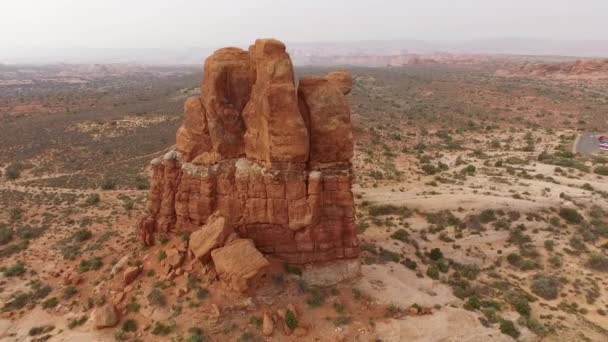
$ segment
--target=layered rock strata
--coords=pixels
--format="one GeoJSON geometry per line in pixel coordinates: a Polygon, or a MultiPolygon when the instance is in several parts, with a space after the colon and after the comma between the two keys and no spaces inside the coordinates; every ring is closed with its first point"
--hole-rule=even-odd
{"type": "Polygon", "coordinates": [[[153,244],[157,232],[197,231],[213,213],[226,219],[239,237],[252,240],[258,250],[287,262],[300,264],[358,257],[359,250],[355,229],[355,213],[353,195],[351,190],[353,145],[350,111],[346,98],[352,87],[352,79],[346,71],[333,72],[324,77],[302,78],[296,86],[292,63],[283,43],[272,39],[259,39],[246,51],[236,48],[225,48],[217,51],[205,61],[201,96],[186,99],[184,123],[177,132],[175,150],[151,162],[152,176],[147,215],[139,223],[139,236],[144,243],[153,244]]]}

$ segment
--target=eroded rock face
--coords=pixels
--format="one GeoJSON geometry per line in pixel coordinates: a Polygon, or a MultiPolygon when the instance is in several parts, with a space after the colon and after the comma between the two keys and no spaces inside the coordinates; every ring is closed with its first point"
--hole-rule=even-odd
{"type": "MultiPolygon", "coordinates": [[[[246,51],[235,48],[219,49],[205,63],[201,97],[188,98],[185,105],[185,119],[177,134],[176,150],[152,161],[151,166],[152,173],[148,212],[139,225],[138,234],[144,243],[152,245],[155,232],[185,231],[198,233],[215,211],[238,236],[252,240],[258,250],[291,263],[318,262],[357,257],[359,252],[354,219],[354,202],[351,187],[352,174],[350,160],[353,154],[353,142],[349,107],[345,97],[352,87],[352,77],[345,71],[334,72],[324,77],[312,77],[301,79],[297,88],[292,63],[283,43],[273,39],[260,39],[246,51]]],[[[198,253],[207,255],[209,250],[198,253]]]]}

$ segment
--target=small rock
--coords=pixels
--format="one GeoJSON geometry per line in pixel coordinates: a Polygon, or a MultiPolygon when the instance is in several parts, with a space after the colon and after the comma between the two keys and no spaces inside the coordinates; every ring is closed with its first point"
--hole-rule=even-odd
{"type": "Polygon", "coordinates": [[[271,336],[274,330],[274,323],[271,318],[267,313],[264,313],[263,317],[262,328],[262,333],[266,336],[271,336]]]}
{"type": "Polygon", "coordinates": [[[73,285],[77,285],[80,283],[81,279],[82,278],[78,275],[72,272],[68,272],[63,279],[63,285],[66,286],[73,285]]]}
{"type": "Polygon", "coordinates": [[[296,327],[293,332],[295,336],[299,337],[303,337],[307,335],[308,332],[307,329],[306,329],[302,327],[296,327]]]}
{"type": "Polygon", "coordinates": [[[188,293],[188,291],[187,287],[181,287],[177,289],[176,292],[177,297],[181,297],[187,293],[188,293]]]}
{"type": "Polygon", "coordinates": [[[413,316],[417,316],[418,314],[418,309],[415,307],[410,307],[407,312],[409,314],[407,315],[413,316]]]}
{"type": "Polygon", "coordinates": [[[93,320],[96,328],[99,329],[115,326],[119,321],[118,316],[116,309],[114,305],[110,303],[96,309],[93,314],[93,320]]]}
{"type": "Polygon", "coordinates": [[[128,263],[129,259],[129,255],[125,255],[113,266],[111,271],[111,275],[115,275],[116,274],[128,263]]]}
{"type": "Polygon", "coordinates": [[[118,292],[114,297],[113,302],[116,306],[117,305],[122,302],[125,296],[125,293],[123,292],[118,292]]]}
{"type": "Polygon", "coordinates": [[[141,272],[142,268],[133,266],[126,268],[126,269],[123,274],[124,284],[128,285],[136,279],[140,272],[141,272]]]}
{"type": "Polygon", "coordinates": [[[284,309],[278,309],[277,312],[278,316],[283,320],[285,320],[286,314],[286,310],[284,309]]]}
{"type": "Polygon", "coordinates": [[[166,261],[168,265],[174,268],[180,266],[184,259],[185,253],[180,253],[178,249],[169,249],[167,252],[167,256],[166,261]]]}

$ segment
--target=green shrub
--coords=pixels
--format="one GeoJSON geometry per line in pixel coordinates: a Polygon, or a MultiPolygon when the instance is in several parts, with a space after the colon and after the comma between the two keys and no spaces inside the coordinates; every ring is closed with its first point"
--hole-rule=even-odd
{"type": "Polygon", "coordinates": [[[155,288],[151,290],[147,296],[148,301],[150,305],[157,306],[165,306],[166,304],[166,298],[165,296],[159,288],[155,288]]]}
{"type": "Polygon", "coordinates": [[[96,194],[92,194],[87,197],[84,203],[85,206],[92,206],[97,204],[100,202],[100,198],[99,194],[95,193],[96,194]]]}
{"type": "Polygon", "coordinates": [[[439,279],[439,270],[434,266],[430,266],[427,268],[426,275],[429,277],[436,280],[439,279]]]}
{"type": "Polygon", "coordinates": [[[149,189],[149,182],[147,178],[142,176],[137,176],[135,179],[135,184],[137,189],[140,190],[145,190],[149,189]]]}
{"type": "Polygon", "coordinates": [[[48,309],[56,307],[58,303],[58,301],[56,297],[51,297],[43,302],[42,305],[42,306],[44,309],[48,309]]]}
{"type": "Polygon", "coordinates": [[[294,274],[300,276],[302,275],[302,269],[299,267],[295,266],[285,263],[284,265],[284,269],[286,273],[294,274]]]}
{"type": "Polygon", "coordinates": [[[434,261],[439,261],[437,260],[443,259],[443,255],[440,249],[438,248],[433,248],[430,252],[429,254],[429,258],[434,261]]]}
{"type": "Polygon", "coordinates": [[[102,267],[103,263],[100,257],[93,257],[92,259],[88,260],[82,260],[79,266],[79,267],[78,271],[82,273],[91,270],[98,270],[102,267]]]}
{"type": "Polygon", "coordinates": [[[295,313],[290,310],[287,310],[286,313],[285,318],[285,322],[288,327],[293,330],[294,329],[298,326],[298,321],[296,316],[295,313]]]}
{"type": "Polygon", "coordinates": [[[12,240],[14,233],[13,229],[7,226],[0,224],[0,245],[4,245],[8,243],[12,240]]]}
{"type": "Polygon", "coordinates": [[[109,178],[104,178],[101,183],[101,186],[100,186],[102,190],[111,190],[115,189],[116,185],[115,181],[113,179],[109,178]]]}
{"type": "Polygon", "coordinates": [[[9,216],[11,221],[17,221],[21,219],[22,218],[23,210],[17,207],[14,207],[9,209],[9,216]]]}
{"type": "Polygon", "coordinates": [[[408,217],[412,215],[412,211],[406,207],[402,206],[397,206],[390,204],[384,204],[382,205],[374,205],[370,206],[368,210],[370,215],[373,216],[397,215],[404,217],[408,217]]]}
{"type": "Polygon", "coordinates": [[[17,262],[16,264],[8,268],[2,270],[2,271],[6,277],[12,277],[19,276],[23,275],[26,271],[25,269],[25,265],[21,262],[17,262]]]}
{"type": "Polygon", "coordinates": [[[193,327],[188,330],[190,334],[187,339],[187,342],[203,342],[206,340],[202,329],[195,327],[193,327]]]}
{"type": "Polygon", "coordinates": [[[175,327],[172,325],[165,325],[159,322],[156,322],[153,328],[151,333],[154,335],[158,335],[165,336],[173,332],[175,327]]]}
{"type": "Polygon", "coordinates": [[[608,166],[598,166],[594,169],[594,173],[606,176],[608,176],[608,166]]]}
{"type": "Polygon", "coordinates": [[[559,215],[561,217],[567,222],[573,224],[577,224],[582,222],[583,218],[581,214],[579,214],[577,210],[572,208],[560,208],[559,215]]]}
{"type": "Polygon", "coordinates": [[[21,171],[23,167],[21,164],[17,163],[13,163],[6,167],[5,174],[6,179],[11,180],[13,180],[19,178],[20,176],[21,171]]]}
{"type": "Polygon", "coordinates": [[[604,255],[597,253],[593,253],[589,258],[586,263],[587,267],[588,267],[595,270],[604,272],[608,272],[608,257],[604,255]]]}
{"type": "Polygon", "coordinates": [[[492,209],[486,209],[481,212],[478,217],[480,222],[483,223],[488,223],[496,220],[497,218],[496,219],[495,211],[492,209]]]}
{"type": "Polygon", "coordinates": [[[91,238],[92,236],[92,232],[89,230],[85,228],[82,228],[77,231],[72,235],[72,239],[78,242],[83,242],[91,238]]]}
{"type": "Polygon", "coordinates": [[[71,329],[84,324],[88,319],[89,318],[85,315],[84,315],[79,318],[70,320],[68,323],[68,328],[71,329]]]}
{"type": "Polygon", "coordinates": [[[508,335],[516,339],[520,336],[520,333],[515,326],[515,325],[512,321],[504,319],[500,319],[500,331],[504,334],[508,335]]]}
{"type": "Polygon", "coordinates": [[[399,229],[392,234],[391,233],[391,238],[404,242],[407,241],[409,235],[407,231],[403,229],[399,229]]]}
{"type": "Polygon", "coordinates": [[[547,300],[552,300],[558,297],[561,286],[560,280],[553,276],[540,275],[536,275],[533,280],[531,286],[531,291],[535,294],[547,300]]]}
{"type": "Polygon", "coordinates": [[[137,322],[133,319],[127,319],[127,320],[123,322],[122,329],[123,331],[128,332],[132,332],[137,331],[137,322]]]}
{"type": "Polygon", "coordinates": [[[78,291],[77,290],[74,286],[70,285],[70,286],[65,287],[63,291],[63,299],[67,300],[74,296],[78,291]]]}

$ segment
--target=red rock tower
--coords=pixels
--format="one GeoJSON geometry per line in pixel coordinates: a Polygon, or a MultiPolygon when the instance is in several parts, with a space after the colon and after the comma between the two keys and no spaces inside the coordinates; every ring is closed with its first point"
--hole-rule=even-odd
{"type": "Polygon", "coordinates": [[[274,39],[259,39],[246,51],[236,48],[224,48],[216,51],[205,62],[201,96],[186,99],[184,122],[177,132],[175,150],[151,162],[152,174],[147,216],[140,223],[139,236],[147,244],[152,244],[155,232],[193,231],[205,224],[209,216],[216,212],[228,220],[240,237],[251,239],[262,253],[295,264],[357,258],[359,250],[355,227],[355,208],[351,189],[353,144],[350,110],[345,97],[351,90],[352,80],[347,71],[334,72],[322,77],[302,78],[296,88],[292,63],[284,44],[274,39]]]}

